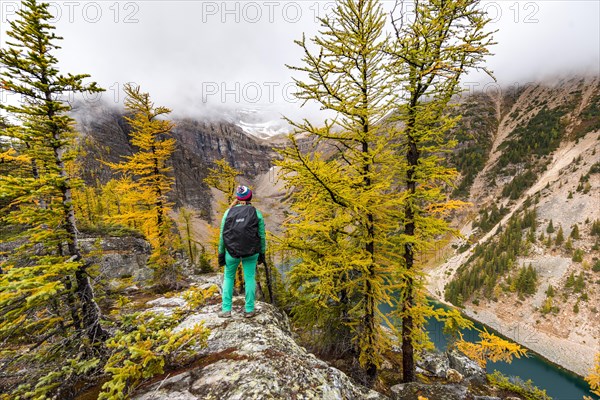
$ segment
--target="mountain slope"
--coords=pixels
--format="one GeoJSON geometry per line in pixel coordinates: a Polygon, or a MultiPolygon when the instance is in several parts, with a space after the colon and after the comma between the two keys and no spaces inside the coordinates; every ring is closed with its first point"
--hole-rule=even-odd
{"type": "MultiPolygon", "coordinates": [[[[198,120],[188,119],[174,119],[175,127],[172,134],[176,141],[176,147],[172,159],[175,182],[173,198],[177,206],[185,205],[200,211],[206,218],[210,218],[213,199],[210,191],[203,181],[214,160],[225,158],[232,166],[242,172],[242,179],[251,180],[269,171],[272,159],[276,156],[271,147],[267,142],[250,136],[235,124],[224,120],[198,120]]],[[[129,126],[124,118],[124,112],[120,110],[101,103],[78,104],[74,109],[73,114],[77,121],[79,130],[82,134],[82,147],[84,151],[82,158],[82,177],[87,184],[105,183],[114,176],[112,171],[100,161],[119,162],[122,156],[133,154],[134,149],[128,139],[129,126]]]]}
{"type": "MultiPolygon", "coordinates": [[[[597,322],[600,305],[600,234],[593,229],[595,221],[600,225],[600,85],[598,77],[578,78],[560,81],[553,85],[532,84],[520,89],[483,96],[476,103],[480,109],[483,103],[490,109],[492,104],[496,114],[484,113],[474,119],[493,121],[478,131],[479,135],[488,134],[488,152],[483,155],[484,162],[476,173],[466,196],[473,205],[458,215],[455,222],[465,238],[453,240],[443,252],[444,260],[430,260],[428,287],[433,296],[464,307],[466,312],[561,365],[580,374],[585,374],[593,362],[594,353],[600,351],[600,326],[597,322]],[[535,272],[527,284],[525,271],[530,264],[535,272]],[[558,231],[562,228],[562,238],[557,241],[558,231]],[[575,287],[574,281],[583,282],[575,287]],[[552,220],[552,229],[547,229],[552,220]]],[[[461,107],[469,107],[470,98],[461,107]]]]}

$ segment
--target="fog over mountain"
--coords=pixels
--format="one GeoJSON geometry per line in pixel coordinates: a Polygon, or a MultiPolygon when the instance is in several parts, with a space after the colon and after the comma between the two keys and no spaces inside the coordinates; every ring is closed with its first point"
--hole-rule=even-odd
{"type": "MultiPolygon", "coordinates": [[[[300,103],[293,98],[293,79],[285,64],[299,65],[302,53],[293,41],[301,38],[303,33],[310,38],[319,28],[317,17],[325,15],[334,5],[334,1],[225,1],[184,1],[174,2],[164,0],[127,2],[65,1],[51,2],[56,16],[57,33],[65,38],[62,51],[58,56],[65,71],[88,73],[108,91],[101,96],[112,102],[122,102],[122,87],[125,82],[134,81],[151,93],[156,102],[173,108],[176,114],[199,116],[221,115],[223,109],[257,109],[293,117],[319,115],[317,106],[309,105],[300,109],[300,103]]],[[[497,32],[495,36],[497,43],[487,64],[495,73],[499,83],[506,86],[584,71],[596,75],[600,73],[600,2],[587,0],[563,1],[489,1],[481,3],[492,21],[489,27],[497,32]]],[[[20,2],[3,0],[0,9],[2,22],[13,19],[20,2]]],[[[489,79],[477,72],[465,77],[470,88],[480,89],[489,79]]],[[[394,1],[383,1],[384,9],[389,12],[394,6],[394,1]]],[[[406,2],[402,8],[410,13],[412,3],[406,2]]]]}

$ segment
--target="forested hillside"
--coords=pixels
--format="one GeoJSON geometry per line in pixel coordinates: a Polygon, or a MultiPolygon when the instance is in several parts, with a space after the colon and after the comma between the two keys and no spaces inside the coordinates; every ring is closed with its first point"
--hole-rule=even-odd
{"type": "MultiPolygon", "coordinates": [[[[462,180],[454,194],[472,201],[472,206],[454,219],[465,237],[451,243],[451,249],[434,269],[429,287],[433,294],[478,315],[504,332],[510,332],[520,323],[526,323],[531,335],[548,335],[531,346],[547,357],[582,374],[593,362],[593,353],[597,351],[600,333],[595,322],[600,304],[600,240],[597,227],[600,223],[600,125],[600,90],[598,77],[571,77],[552,84],[530,84],[516,91],[477,96],[465,101],[461,107],[478,110],[475,118],[482,128],[470,130],[481,138],[458,148],[451,158],[461,172],[462,180]],[[471,102],[478,96],[481,100],[475,107],[471,102]]],[[[468,110],[461,125],[473,126],[468,110]]]]}

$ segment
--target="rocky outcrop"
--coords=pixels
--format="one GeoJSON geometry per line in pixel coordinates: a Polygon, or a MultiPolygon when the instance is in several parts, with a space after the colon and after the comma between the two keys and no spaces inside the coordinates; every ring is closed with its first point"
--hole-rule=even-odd
{"type": "Polygon", "coordinates": [[[447,356],[443,353],[437,351],[433,351],[422,356],[422,357],[417,363],[417,372],[429,376],[441,378],[446,378],[449,367],[449,361],[447,356]]]}
{"type": "MultiPolygon", "coordinates": [[[[201,400],[264,399],[307,399],[382,400],[386,399],[403,400],[418,400],[419,396],[432,400],[497,400],[487,396],[497,394],[497,389],[487,386],[484,371],[473,361],[458,352],[428,352],[419,360],[418,367],[428,383],[416,382],[391,386],[390,397],[356,383],[340,370],[317,358],[295,342],[288,317],[281,311],[268,303],[256,302],[256,317],[244,318],[244,297],[234,297],[232,318],[219,318],[221,307],[219,293],[221,289],[222,274],[197,275],[194,285],[201,289],[215,288],[213,297],[206,299],[205,304],[191,314],[175,329],[181,330],[201,323],[211,330],[206,347],[196,347],[196,361],[183,370],[171,371],[162,380],[154,380],[142,387],[132,396],[132,400],[201,400]]],[[[186,306],[186,301],[180,296],[158,298],[146,303],[147,310],[171,315],[176,308],[186,306]]]]}
{"type": "Polygon", "coordinates": [[[458,372],[462,375],[468,380],[475,382],[479,384],[484,384],[486,381],[486,373],[484,369],[480,367],[477,363],[469,358],[463,354],[455,350],[452,350],[446,353],[448,358],[450,367],[458,372]]]}
{"type": "MultiPolygon", "coordinates": [[[[186,319],[177,329],[182,329],[203,322],[211,331],[207,347],[197,349],[200,359],[193,368],[184,371],[171,373],[168,378],[145,388],[133,396],[134,400],[177,400],[277,399],[388,399],[384,395],[356,384],[341,371],[318,359],[296,343],[292,337],[287,316],[269,304],[257,302],[257,316],[251,319],[243,318],[243,297],[235,297],[232,319],[219,319],[220,304],[208,305],[186,319]]],[[[168,307],[180,305],[179,300],[153,302],[152,306],[168,307]]]]}
{"type": "Polygon", "coordinates": [[[434,351],[426,353],[417,361],[417,372],[425,376],[433,378],[441,378],[453,383],[458,383],[464,380],[467,382],[472,382],[479,385],[485,384],[486,380],[486,372],[477,363],[458,351],[454,349],[443,353],[438,351],[434,351]]]}
{"type": "Polygon", "coordinates": [[[463,400],[467,399],[468,390],[466,386],[457,384],[427,384],[415,382],[396,385],[391,388],[394,400],[419,400],[423,398],[439,400],[463,400]]]}
{"type": "Polygon", "coordinates": [[[83,253],[90,262],[99,265],[99,273],[102,279],[114,279],[131,277],[136,281],[146,281],[152,277],[152,271],[146,264],[151,252],[150,244],[145,239],[129,236],[124,237],[80,238],[79,242],[83,253]]]}

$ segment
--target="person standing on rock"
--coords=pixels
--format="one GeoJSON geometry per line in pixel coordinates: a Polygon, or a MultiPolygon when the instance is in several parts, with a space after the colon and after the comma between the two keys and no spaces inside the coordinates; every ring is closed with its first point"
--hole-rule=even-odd
{"type": "Polygon", "coordinates": [[[236,190],[236,198],[229,209],[225,211],[221,222],[220,237],[218,251],[219,266],[225,266],[222,293],[222,310],[219,316],[223,318],[231,318],[233,288],[236,272],[240,262],[242,263],[245,286],[245,317],[250,318],[254,316],[256,280],[255,275],[257,263],[265,264],[266,241],[264,220],[261,212],[254,208],[251,203],[253,193],[247,186],[239,186],[236,190]]]}

